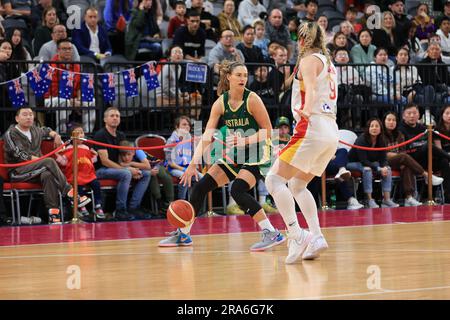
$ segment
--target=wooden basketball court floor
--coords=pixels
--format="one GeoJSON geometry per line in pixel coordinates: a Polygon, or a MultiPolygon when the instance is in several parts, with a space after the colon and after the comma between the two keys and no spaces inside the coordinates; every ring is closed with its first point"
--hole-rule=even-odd
{"type": "MultiPolygon", "coordinates": [[[[194,246],[181,248],[157,248],[157,242],[171,229],[165,220],[66,225],[7,227],[0,228],[0,299],[155,299],[159,300],[184,299],[236,299],[240,300],[257,299],[450,299],[450,206],[422,207],[321,212],[319,218],[330,247],[317,261],[300,261],[294,265],[285,265],[284,260],[288,250],[284,244],[262,253],[251,253],[248,248],[261,237],[256,224],[247,216],[198,218],[192,230],[194,246]]],[[[269,216],[275,226],[284,230],[282,218],[277,214],[269,216]]]]}

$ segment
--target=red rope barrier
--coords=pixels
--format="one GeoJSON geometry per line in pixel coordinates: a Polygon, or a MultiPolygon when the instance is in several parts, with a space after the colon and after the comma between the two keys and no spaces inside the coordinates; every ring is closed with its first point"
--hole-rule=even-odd
{"type": "Polygon", "coordinates": [[[26,161],[13,164],[0,164],[0,167],[7,168],[14,168],[19,167],[37,162],[41,160],[49,157],[63,149],[66,145],[70,143],[70,139],[63,144],[54,150],[44,155],[43,156],[33,160],[26,161]]]}
{"type": "Polygon", "coordinates": [[[195,138],[177,143],[156,146],[146,147],[131,147],[112,145],[92,140],[84,139],[80,139],[87,143],[102,146],[115,149],[130,150],[156,150],[164,148],[169,148],[174,147],[181,144],[191,143],[195,138]]]}
{"type": "Polygon", "coordinates": [[[413,142],[419,139],[425,135],[425,132],[424,132],[408,140],[396,145],[385,147],[373,148],[355,145],[350,144],[344,141],[339,140],[339,142],[343,144],[351,147],[357,149],[365,150],[370,151],[386,151],[398,148],[404,146],[413,142]]]}
{"type": "Polygon", "coordinates": [[[432,131],[435,133],[439,136],[447,140],[450,140],[450,137],[447,136],[438,132],[439,131],[432,131]]]}

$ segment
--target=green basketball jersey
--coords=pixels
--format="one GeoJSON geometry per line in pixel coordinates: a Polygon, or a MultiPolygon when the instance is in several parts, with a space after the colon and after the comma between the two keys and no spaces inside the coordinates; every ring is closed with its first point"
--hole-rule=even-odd
{"type": "Polygon", "coordinates": [[[258,132],[259,126],[255,119],[248,109],[248,99],[251,91],[245,88],[243,99],[243,101],[240,106],[233,110],[229,103],[229,92],[225,92],[223,95],[223,99],[224,111],[223,118],[225,125],[220,131],[216,137],[224,142],[220,144],[222,149],[220,153],[223,157],[218,157],[219,155],[216,149],[215,156],[219,158],[219,162],[227,164],[233,171],[238,172],[241,165],[245,164],[252,165],[261,165],[269,161],[270,161],[270,138],[257,144],[247,146],[244,148],[227,148],[223,145],[226,143],[226,137],[231,134],[235,134],[242,137],[247,137],[253,135],[258,132]]]}

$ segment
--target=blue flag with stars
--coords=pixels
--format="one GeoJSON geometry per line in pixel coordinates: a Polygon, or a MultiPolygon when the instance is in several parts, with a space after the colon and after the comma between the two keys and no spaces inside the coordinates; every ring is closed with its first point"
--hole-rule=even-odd
{"type": "Polygon", "coordinates": [[[81,77],[81,101],[84,102],[92,102],[94,99],[94,75],[92,74],[83,74],[81,77]]]}
{"type": "Polygon", "coordinates": [[[107,74],[101,75],[101,77],[103,93],[104,100],[109,102],[115,100],[115,78],[114,73],[109,73],[107,74]]]}
{"type": "Polygon", "coordinates": [[[25,98],[24,91],[21,84],[20,79],[16,79],[11,81],[7,83],[9,96],[13,107],[18,108],[24,105],[25,105],[25,98]]]}
{"type": "Polygon", "coordinates": [[[159,87],[159,85],[158,76],[153,63],[147,63],[142,67],[143,69],[143,74],[147,84],[147,88],[148,90],[149,91],[153,90],[159,87]]]}
{"type": "Polygon", "coordinates": [[[123,77],[124,81],[125,91],[127,97],[133,97],[138,96],[138,87],[137,83],[134,69],[129,69],[131,70],[126,70],[122,72],[123,77]]]}
{"type": "Polygon", "coordinates": [[[59,83],[59,97],[65,99],[69,99],[72,97],[74,89],[75,74],[71,72],[63,71],[59,83]]]}
{"type": "Polygon", "coordinates": [[[28,81],[29,84],[31,88],[34,92],[36,96],[39,96],[39,93],[41,93],[39,83],[40,83],[42,79],[37,68],[35,68],[26,73],[26,74],[28,81]]]}
{"type": "Polygon", "coordinates": [[[40,97],[44,95],[44,94],[48,92],[52,79],[54,69],[50,66],[47,64],[43,64],[40,69],[39,76],[41,77],[41,81],[38,82],[38,91],[35,91],[36,96],[40,97]]]}

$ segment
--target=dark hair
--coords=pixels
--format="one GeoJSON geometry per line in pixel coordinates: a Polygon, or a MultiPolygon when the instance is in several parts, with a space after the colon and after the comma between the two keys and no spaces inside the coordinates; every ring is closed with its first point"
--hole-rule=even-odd
{"type": "Polygon", "coordinates": [[[69,38],[64,38],[57,41],[57,48],[59,48],[61,43],[67,42],[71,44],[72,44],[72,43],[69,38]]]}
{"type": "Polygon", "coordinates": [[[192,127],[191,120],[188,116],[183,115],[181,116],[180,116],[176,118],[174,124],[176,129],[177,128],[178,128],[181,122],[181,120],[185,120],[188,121],[190,126],[192,127]]]}
{"type": "Polygon", "coordinates": [[[113,8],[114,12],[118,12],[120,10],[121,2],[123,3],[123,9],[122,7],[123,12],[128,12],[130,8],[129,7],[129,1],[127,0],[123,1],[119,0],[112,0],[114,1],[113,8]]]}
{"type": "Polygon", "coordinates": [[[450,23],[450,17],[446,16],[443,16],[440,21],[439,23],[439,27],[441,26],[444,21],[449,21],[450,23]]]}
{"type": "MultiPolygon", "coordinates": [[[[23,45],[23,41],[22,30],[18,28],[12,28],[6,30],[6,39],[11,43],[12,51],[11,55],[10,60],[17,60],[26,61],[27,59],[27,51],[23,45]],[[13,43],[12,38],[14,34],[15,30],[16,31],[20,32],[21,38],[20,42],[15,46],[13,43]]],[[[21,72],[26,72],[28,71],[28,67],[26,63],[18,63],[17,65],[11,66],[16,69],[16,76],[19,76],[21,72]]]]}
{"type": "Polygon", "coordinates": [[[184,1],[176,1],[174,5],[174,7],[175,9],[177,5],[181,5],[185,7],[186,7],[186,5],[184,1]]]}
{"type": "Polygon", "coordinates": [[[378,55],[379,52],[383,50],[384,51],[385,51],[387,55],[388,51],[386,48],[380,46],[379,48],[378,46],[374,52],[374,57],[378,55]]]}
{"type": "Polygon", "coordinates": [[[317,0],[309,0],[305,1],[305,7],[306,7],[311,3],[313,3],[317,5],[318,6],[319,4],[317,0]]]}
{"type": "Polygon", "coordinates": [[[409,64],[410,57],[410,53],[408,49],[404,47],[400,47],[397,51],[396,54],[397,56],[399,52],[403,50],[407,52],[408,58],[408,62],[409,64]]]}
{"type": "Polygon", "coordinates": [[[200,17],[200,12],[199,14],[196,10],[192,9],[190,10],[188,10],[185,16],[186,16],[187,20],[188,19],[191,17],[200,17]]]}
{"type": "Polygon", "coordinates": [[[397,115],[394,111],[388,111],[383,117],[382,123],[384,131],[384,133],[388,141],[397,141],[400,134],[398,123],[399,119],[397,115]],[[386,126],[385,128],[385,123],[387,116],[392,115],[395,117],[397,124],[395,128],[391,131],[387,130],[386,126]]]}
{"type": "Polygon", "coordinates": [[[338,36],[343,35],[347,40],[347,38],[343,32],[339,31],[335,33],[333,37],[332,44],[333,42],[333,46],[335,44],[335,40],[336,40],[338,36]]]}
{"type": "Polygon", "coordinates": [[[21,110],[26,109],[30,109],[34,112],[31,106],[25,105],[24,105],[20,107],[16,110],[16,116],[18,116],[20,114],[21,110]]]}
{"type": "Polygon", "coordinates": [[[442,107],[439,113],[439,120],[436,129],[442,133],[443,132],[448,133],[448,131],[445,126],[443,119],[443,115],[446,109],[449,108],[450,108],[450,104],[447,104],[442,107]]]}
{"type": "Polygon", "coordinates": [[[369,33],[370,36],[373,40],[373,35],[370,29],[367,28],[363,28],[358,34],[358,40],[360,43],[360,37],[363,32],[365,32],[369,33]]]}
{"type": "MultiPolygon", "coordinates": [[[[242,34],[244,34],[247,30],[252,29],[254,30],[255,29],[254,27],[250,25],[246,25],[242,30],[242,34]]],[[[226,30],[225,28],[224,32],[226,30]]],[[[230,31],[232,31],[231,29],[230,31]]]]}
{"type": "Polygon", "coordinates": [[[408,109],[412,108],[416,108],[419,112],[419,107],[417,103],[411,102],[409,102],[405,107],[404,105],[403,112],[403,113],[408,109]]]}
{"type": "Polygon", "coordinates": [[[364,135],[364,139],[369,143],[371,142],[371,139],[369,131],[370,126],[373,121],[377,121],[380,127],[380,133],[377,137],[376,141],[376,145],[380,146],[381,145],[385,145],[385,141],[384,134],[383,124],[380,119],[376,117],[373,117],[369,119],[366,124],[363,135],[364,135]]]}
{"type": "Polygon", "coordinates": [[[70,129],[68,131],[69,136],[71,137],[73,133],[74,130],[79,128],[83,129],[83,125],[82,124],[77,122],[73,122],[72,124],[71,122],[70,129]]]}

